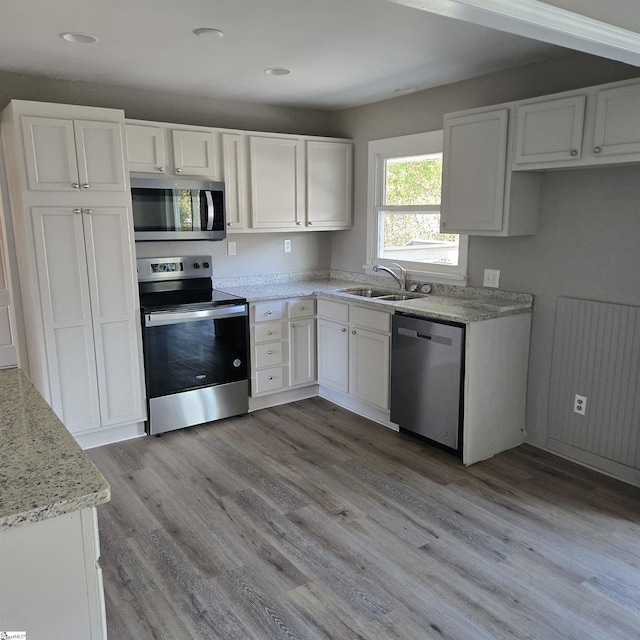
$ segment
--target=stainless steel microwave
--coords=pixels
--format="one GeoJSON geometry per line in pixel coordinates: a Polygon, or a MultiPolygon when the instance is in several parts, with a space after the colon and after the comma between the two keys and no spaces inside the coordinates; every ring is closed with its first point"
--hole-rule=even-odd
{"type": "Polygon", "coordinates": [[[223,182],[158,178],[139,178],[131,177],[131,190],[135,241],[188,240],[223,240],[226,236],[225,193],[223,182]]]}

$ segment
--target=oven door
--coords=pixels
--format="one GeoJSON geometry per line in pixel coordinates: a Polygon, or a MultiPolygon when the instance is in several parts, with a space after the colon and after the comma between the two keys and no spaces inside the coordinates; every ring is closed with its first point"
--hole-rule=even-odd
{"type": "Polygon", "coordinates": [[[144,349],[149,411],[148,432],[155,434],[248,412],[248,305],[225,305],[206,310],[144,313],[144,349]]]}

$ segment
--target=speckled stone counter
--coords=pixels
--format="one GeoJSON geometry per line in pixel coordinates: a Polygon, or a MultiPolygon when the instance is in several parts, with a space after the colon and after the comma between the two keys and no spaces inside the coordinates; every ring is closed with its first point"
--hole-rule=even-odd
{"type": "Polygon", "coordinates": [[[22,371],[18,369],[0,370],[0,531],[104,503],[110,500],[110,488],[108,484],[22,371]]]}
{"type": "Polygon", "coordinates": [[[377,289],[387,289],[390,294],[399,292],[397,288],[376,284],[357,282],[352,280],[325,279],[321,280],[301,280],[286,282],[264,283],[258,285],[244,284],[233,286],[232,282],[228,281],[216,286],[230,293],[243,296],[250,302],[275,299],[308,296],[317,294],[343,301],[354,302],[373,308],[384,308],[389,311],[409,313],[427,318],[457,322],[464,324],[522,313],[531,313],[533,309],[533,295],[526,294],[442,285],[434,285],[432,293],[425,296],[403,301],[391,301],[352,295],[342,290],[361,286],[373,286],[377,289]]]}

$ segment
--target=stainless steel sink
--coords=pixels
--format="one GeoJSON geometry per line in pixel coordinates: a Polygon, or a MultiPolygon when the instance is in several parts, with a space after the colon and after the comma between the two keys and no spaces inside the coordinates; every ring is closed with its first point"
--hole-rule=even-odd
{"type": "Polygon", "coordinates": [[[406,293],[401,294],[392,294],[379,296],[376,298],[382,300],[397,301],[401,301],[418,298],[422,298],[427,297],[426,294],[406,293]]]}
{"type": "Polygon", "coordinates": [[[363,297],[374,298],[378,298],[384,296],[389,295],[389,292],[384,290],[378,290],[370,288],[348,288],[340,290],[343,293],[363,297]]]}

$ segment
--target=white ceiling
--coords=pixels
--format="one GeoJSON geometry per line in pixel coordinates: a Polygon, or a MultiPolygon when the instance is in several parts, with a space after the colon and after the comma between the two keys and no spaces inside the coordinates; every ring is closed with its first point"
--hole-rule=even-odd
{"type": "Polygon", "coordinates": [[[545,25],[523,31],[523,16],[502,16],[510,6],[531,5],[537,17],[565,8],[600,21],[609,20],[617,29],[588,19],[588,27],[607,27],[601,38],[623,35],[624,48],[634,48],[633,36],[617,27],[640,31],[638,0],[401,0],[0,0],[0,69],[69,80],[79,80],[202,96],[329,109],[360,105],[400,95],[411,89],[423,89],[567,53],[566,46],[616,58],[603,49],[595,52],[593,37],[584,47],[578,38],[546,37],[545,25]],[[71,31],[93,34],[99,41],[92,45],[71,44],[59,38],[60,33],[71,31]],[[193,29],[212,26],[225,32],[222,39],[196,38],[193,29]],[[287,67],[292,74],[276,77],[263,74],[267,67],[287,67]]]}

